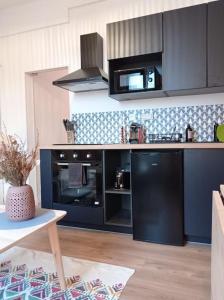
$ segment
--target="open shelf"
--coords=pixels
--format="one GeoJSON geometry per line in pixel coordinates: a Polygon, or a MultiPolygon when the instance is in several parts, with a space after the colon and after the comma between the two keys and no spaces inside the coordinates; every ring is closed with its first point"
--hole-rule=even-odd
{"type": "Polygon", "coordinates": [[[127,172],[131,172],[130,150],[106,150],[104,158],[105,160],[105,178],[104,201],[104,224],[113,226],[126,227],[132,227],[132,204],[131,181],[131,176],[127,176],[124,182],[124,188],[120,189],[115,189],[114,187],[116,179],[116,172],[120,170],[124,170],[127,172]]]}
{"type": "Polygon", "coordinates": [[[112,189],[108,189],[104,192],[107,194],[124,194],[131,195],[131,190],[129,189],[116,189],[110,188],[112,189]]]}
{"type": "Polygon", "coordinates": [[[131,211],[127,209],[121,209],[109,219],[104,223],[108,225],[124,226],[128,227],[132,227],[131,220],[131,211]]]}
{"type": "Polygon", "coordinates": [[[129,194],[108,193],[107,193],[105,195],[105,221],[104,219],[105,224],[110,225],[119,226],[132,227],[132,208],[131,195],[129,194]]]}
{"type": "MultiPolygon", "coordinates": [[[[130,172],[131,165],[130,158],[130,150],[122,150],[124,151],[116,150],[108,150],[106,151],[105,152],[105,190],[108,191],[115,191],[117,190],[113,189],[116,179],[116,171],[118,170],[122,170],[122,169],[130,172]]],[[[128,189],[129,191],[130,187],[130,181],[124,188],[128,189]]]]}

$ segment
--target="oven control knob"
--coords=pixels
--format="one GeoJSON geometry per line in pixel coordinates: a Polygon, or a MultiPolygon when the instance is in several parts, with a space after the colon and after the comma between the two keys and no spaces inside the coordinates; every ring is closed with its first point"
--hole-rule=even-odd
{"type": "Polygon", "coordinates": [[[76,158],[74,159],[78,158],[78,154],[76,153],[74,153],[73,156],[73,158],[76,158]]]}
{"type": "Polygon", "coordinates": [[[60,153],[59,156],[61,159],[65,158],[65,154],[64,153],[60,153]]]}
{"type": "Polygon", "coordinates": [[[92,156],[92,154],[88,153],[86,156],[87,159],[90,159],[92,156]]]}

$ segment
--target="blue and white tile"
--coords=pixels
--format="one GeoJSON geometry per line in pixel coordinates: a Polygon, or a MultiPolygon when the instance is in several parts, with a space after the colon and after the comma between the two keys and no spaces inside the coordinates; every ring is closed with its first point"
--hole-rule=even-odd
{"type": "Polygon", "coordinates": [[[212,105],[190,106],[152,109],[145,109],[120,111],[73,114],[73,118],[77,123],[77,143],[118,143],[120,138],[119,136],[120,128],[123,125],[129,126],[131,122],[130,116],[134,115],[137,122],[144,124],[148,133],[171,133],[175,127],[177,132],[184,133],[188,122],[195,129],[198,141],[213,141],[213,127],[215,122],[222,123],[224,122],[224,105],[221,104],[217,105],[212,105]],[[143,114],[153,114],[153,120],[143,120],[143,114]]]}

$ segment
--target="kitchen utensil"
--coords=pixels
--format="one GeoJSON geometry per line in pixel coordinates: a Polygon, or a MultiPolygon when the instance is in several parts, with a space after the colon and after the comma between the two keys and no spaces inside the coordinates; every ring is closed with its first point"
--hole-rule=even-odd
{"type": "Polygon", "coordinates": [[[178,143],[182,141],[182,134],[177,132],[171,132],[173,133],[161,134],[152,134],[152,133],[148,135],[149,144],[150,143],[178,143]]]}
{"type": "Polygon", "coordinates": [[[67,134],[67,140],[68,144],[73,144],[75,143],[76,135],[76,125],[77,127],[75,120],[71,121],[67,119],[63,119],[63,123],[67,134]]]}
{"type": "Polygon", "coordinates": [[[63,119],[63,124],[65,128],[66,132],[67,130],[67,124],[66,119],[63,119]]]}
{"type": "Polygon", "coordinates": [[[70,144],[75,144],[75,132],[72,130],[68,130],[66,131],[67,135],[67,143],[70,144]]]}

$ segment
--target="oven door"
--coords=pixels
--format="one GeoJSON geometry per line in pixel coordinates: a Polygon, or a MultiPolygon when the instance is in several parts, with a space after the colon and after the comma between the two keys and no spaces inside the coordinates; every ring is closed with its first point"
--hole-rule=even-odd
{"type": "Polygon", "coordinates": [[[55,162],[53,170],[53,196],[54,202],[62,204],[67,204],[77,206],[84,206],[88,207],[93,206],[102,206],[102,168],[101,163],[92,162],[88,163],[82,162],[82,171],[85,177],[85,182],[82,182],[82,184],[76,185],[72,184],[73,179],[72,178],[71,170],[69,170],[70,164],[67,162],[55,162]]]}
{"type": "Polygon", "coordinates": [[[130,92],[135,91],[144,90],[146,86],[146,69],[144,68],[139,68],[137,69],[118,70],[113,73],[115,74],[114,75],[115,91],[119,93],[122,92],[130,92]]]}

